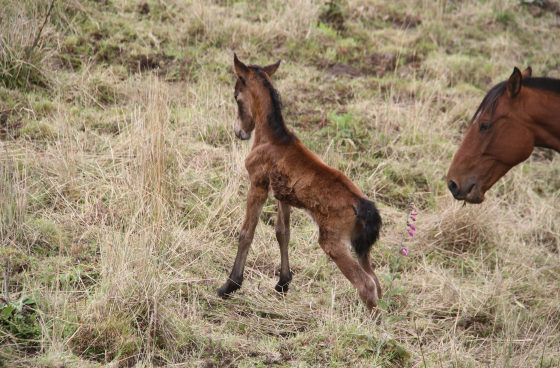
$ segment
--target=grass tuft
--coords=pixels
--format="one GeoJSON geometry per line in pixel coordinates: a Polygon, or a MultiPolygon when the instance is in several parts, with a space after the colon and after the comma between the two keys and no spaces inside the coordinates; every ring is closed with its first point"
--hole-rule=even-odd
{"type": "Polygon", "coordinates": [[[440,203],[435,209],[435,213],[422,219],[422,231],[418,240],[428,248],[437,249],[448,251],[455,253],[462,253],[466,252],[475,253],[483,247],[486,251],[492,247],[497,238],[496,229],[501,226],[496,208],[486,203],[479,206],[466,205],[448,200],[440,203]]]}

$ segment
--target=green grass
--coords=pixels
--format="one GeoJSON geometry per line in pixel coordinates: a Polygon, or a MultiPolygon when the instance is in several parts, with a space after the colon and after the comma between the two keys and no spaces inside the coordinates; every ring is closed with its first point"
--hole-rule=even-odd
{"type": "Polygon", "coordinates": [[[556,14],[546,9],[537,17],[518,1],[451,2],[383,1],[152,1],[113,0],[56,2],[35,49],[26,53],[42,23],[50,1],[4,1],[0,33],[0,112],[6,119],[0,135],[0,366],[46,367],[157,366],[216,367],[509,367],[554,367],[560,365],[559,218],[559,154],[541,149],[496,184],[483,204],[462,206],[451,199],[443,179],[469,120],[487,90],[519,67],[531,65],[536,76],[560,77],[556,14]],[[243,161],[251,144],[237,140],[232,132],[236,114],[232,60],[234,50],[243,61],[262,65],[283,59],[273,82],[282,95],[286,120],[302,141],[328,164],[345,172],[379,206],[384,222],[381,238],[371,252],[385,291],[378,319],[368,317],[353,288],[318,246],[316,226],[300,211],[294,210],[289,253],[294,279],[284,298],[273,292],[280,263],[274,228],[276,205],[272,199],[266,203],[248,260],[243,288],[230,300],[217,299],[215,291],[229,273],[244,212],[248,181],[243,161]],[[407,200],[412,194],[419,210],[417,237],[405,240],[410,256],[399,257],[407,200]]]}

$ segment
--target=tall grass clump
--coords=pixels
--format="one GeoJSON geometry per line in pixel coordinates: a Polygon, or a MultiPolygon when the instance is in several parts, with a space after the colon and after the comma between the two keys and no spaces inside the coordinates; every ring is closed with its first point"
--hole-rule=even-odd
{"type": "Polygon", "coordinates": [[[481,204],[482,209],[471,205],[467,206],[461,203],[450,200],[445,200],[437,203],[434,215],[428,217],[423,219],[423,229],[418,240],[426,250],[430,249],[434,250],[438,249],[448,251],[455,253],[472,252],[476,252],[481,246],[487,249],[491,248],[497,237],[496,232],[501,225],[498,217],[496,217],[496,208],[488,203],[481,204]]]}
{"type": "Polygon", "coordinates": [[[125,145],[119,147],[127,150],[122,167],[122,173],[130,192],[124,212],[130,218],[123,223],[120,231],[111,231],[99,236],[100,252],[100,280],[98,289],[80,320],[76,334],[70,343],[76,351],[98,361],[152,361],[170,358],[169,354],[160,352],[166,347],[173,346],[179,350],[186,342],[179,336],[187,332],[186,327],[178,318],[182,309],[178,277],[169,266],[170,253],[173,248],[173,235],[169,229],[174,217],[169,212],[169,178],[166,168],[169,158],[169,113],[167,92],[157,77],[149,77],[147,92],[142,90],[142,104],[135,107],[125,145]]]}
{"type": "Polygon", "coordinates": [[[48,17],[52,11],[53,1],[43,1],[37,2],[23,1],[18,3],[10,2],[2,2],[2,14],[3,20],[0,24],[0,84],[7,88],[27,89],[33,86],[46,87],[50,82],[48,71],[56,51],[43,40],[53,37],[52,27],[48,24],[48,17]]]}
{"type": "Polygon", "coordinates": [[[27,197],[25,181],[26,177],[24,168],[18,167],[17,163],[14,158],[6,150],[5,146],[0,161],[0,243],[5,244],[17,245],[22,241],[23,227],[25,222],[27,202],[27,197]]]}

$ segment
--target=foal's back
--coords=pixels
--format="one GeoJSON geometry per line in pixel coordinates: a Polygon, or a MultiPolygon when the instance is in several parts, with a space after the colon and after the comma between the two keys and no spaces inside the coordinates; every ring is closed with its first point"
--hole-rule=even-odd
{"type": "Polygon", "coordinates": [[[357,200],[364,197],[363,193],[342,172],[327,165],[316,155],[305,146],[299,139],[295,140],[285,145],[277,145],[272,150],[273,154],[271,158],[271,188],[276,199],[289,201],[292,206],[305,209],[310,212],[316,221],[315,216],[322,216],[335,215],[335,211],[352,211],[352,207],[357,200]]]}

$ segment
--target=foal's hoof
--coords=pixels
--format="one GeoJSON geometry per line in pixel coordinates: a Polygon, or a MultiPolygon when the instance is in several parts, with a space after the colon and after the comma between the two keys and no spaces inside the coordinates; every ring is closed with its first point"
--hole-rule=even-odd
{"type": "Polygon", "coordinates": [[[276,283],[275,290],[278,292],[284,294],[288,292],[289,287],[289,283],[282,284],[278,283],[277,285],[276,283]]]}
{"type": "Polygon", "coordinates": [[[287,293],[289,286],[289,285],[292,280],[292,275],[291,270],[288,275],[281,275],[279,280],[275,287],[276,291],[283,294],[287,293]]]}
{"type": "Polygon", "coordinates": [[[229,280],[217,290],[217,295],[222,298],[225,299],[229,298],[234,291],[238,290],[241,286],[241,285],[231,281],[232,280],[229,280]]]}

